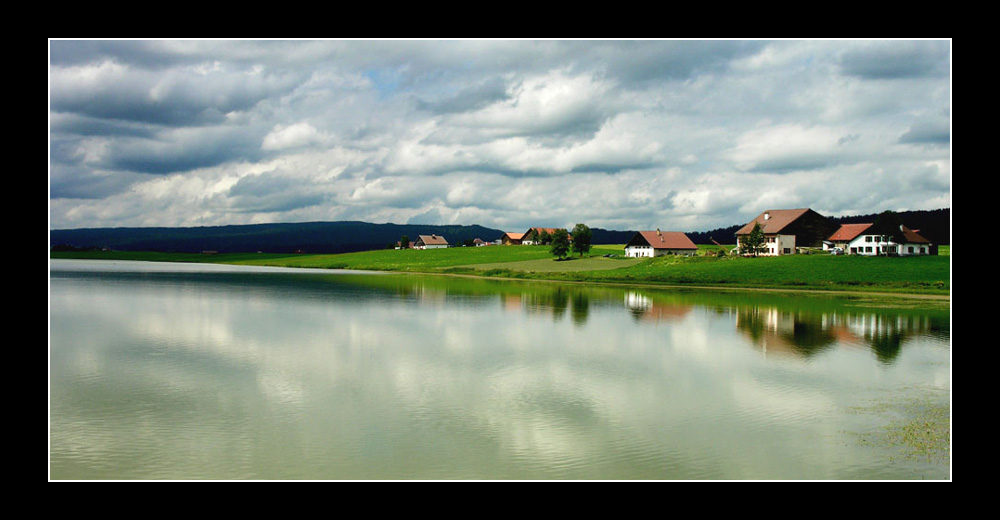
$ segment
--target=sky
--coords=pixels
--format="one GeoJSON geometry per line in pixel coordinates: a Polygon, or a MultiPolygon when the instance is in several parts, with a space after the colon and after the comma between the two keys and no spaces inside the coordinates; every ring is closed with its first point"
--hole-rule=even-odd
{"type": "Polygon", "coordinates": [[[766,209],[810,208],[830,217],[951,207],[951,41],[947,40],[49,40],[49,229],[108,227],[182,227],[266,223],[359,220],[376,223],[477,225],[517,232],[532,226],[572,228],[576,223],[612,230],[704,231],[745,223],[766,209]]]}

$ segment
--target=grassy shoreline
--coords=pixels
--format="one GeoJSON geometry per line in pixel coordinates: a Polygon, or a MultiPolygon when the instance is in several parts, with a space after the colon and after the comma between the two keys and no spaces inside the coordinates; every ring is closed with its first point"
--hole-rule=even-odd
{"type": "Polygon", "coordinates": [[[948,256],[880,258],[818,254],[760,258],[716,257],[717,247],[704,247],[696,257],[669,256],[650,259],[631,259],[603,256],[607,254],[621,254],[621,245],[595,246],[589,255],[556,261],[545,246],[455,248],[432,250],[382,250],[337,254],[285,254],[239,253],[211,254],[140,252],[51,252],[49,258],[188,262],[326,269],[344,269],[438,274],[525,280],[709,289],[725,289],[880,294],[950,300],[950,260],[948,256]]]}

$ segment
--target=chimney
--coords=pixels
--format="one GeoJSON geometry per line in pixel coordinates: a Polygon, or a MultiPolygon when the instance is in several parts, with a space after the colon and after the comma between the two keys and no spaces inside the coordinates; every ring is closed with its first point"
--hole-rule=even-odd
{"type": "Polygon", "coordinates": [[[769,220],[770,216],[769,212],[765,212],[764,215],[764,219],[765,221],[769,220]]]}

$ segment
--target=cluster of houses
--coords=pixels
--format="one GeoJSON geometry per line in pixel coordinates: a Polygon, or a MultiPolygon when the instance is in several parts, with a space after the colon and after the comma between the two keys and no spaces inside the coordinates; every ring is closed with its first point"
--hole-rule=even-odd
{"type": "MultiPolygon", "coordinates": [[[[533,245],[540,244],[542,235],[552,235],[558,228],[552,228],[532,227],[523,233],[505,232],[501,237],[499,242],[503,245],[533,245]]],[[[572,235],[568,236],[572,241],[572,235]]]]}
{"type": "Polygon", "coordinates": [[[437,249],[449,247],[449,244],[443,236],[433,235],[419,235],[414,241],[404,244],[401,242],[396,242],[395,249],[402,249],[406,248],[413,249],[437,249]]]}
{"type": "MultiPolygon", "coordinates": [[[[808,208],[770,210],[764,211],[736,232],[737,251],[744,251],[754,228],[759,226],[763,239],[763,248],[757,254],[761,256],[778,256],[798,253],[803,248],[820,249],[836,254],[879,255],[921,255],[936,254],[936,249],[930,241],[920,235],[918,230],[912,230],[902,225],[891,230],[886,223],[839,224],[808,208]]],[[[656,257],[666,255],[696,255],[698,248],[685,233],[673,231],[637,231],[624,246],[625,257],[656,257]]],[[[495,242],[485,242],[477,238],[473,245],[482,246],[495,244],[512,245],[533,245],[539,243],[539,237],[553,234],[557,228],[532,227],[524,232],[506,232],[495,242]]],[[[444,237],[433,235],[421,235],[408,246],[417,249],[429,249],[450,247],[444,237]]]]}
{"type": "MultiPolygon", "coordinates": [[[[698,248],[683,232],[664,232],[657,231],[638,231],[625,245],[625,257],[652,257],[670,254],[677,255],[696,255],[698,248]]],[[[532,245],[537,241],[537,237],[554,233],[556,228],[547,228],[533,227],[522,233],[507,232],[499,239],[503,245],[532,245]]]]}
{"type": "Polygon", "coordinates": [[[759,225],[764,238],[763,256],[777,256],[798,253],[800,248],[817,248],[834,253],[876,256],[882,255],[903,256],[936,254],[936,249],[931,242],[919,234],[919,230],[912,230],[903,225],[888,222],[851,224],[838,224],[826,217],[808,208],[802,209],[766,210],[736,232],[738,249],[743,249],[755,227],[759,225]]]}

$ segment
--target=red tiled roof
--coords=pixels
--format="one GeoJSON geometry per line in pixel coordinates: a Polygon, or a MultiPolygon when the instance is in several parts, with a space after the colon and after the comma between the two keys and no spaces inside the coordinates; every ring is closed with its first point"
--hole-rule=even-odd
{"type": "Polygon", "coordinates": [[[558,229],[556,228],[549,228],[533,227],[528,230],[523,234],[527,234],[533,230],[540,234],[544,232],[549,233],[547,234],[552,234],[558,229]]]}
{"type": "Polygon", "coordinates": [[[681,232],[640,231],[636,232],[654,249],[697,249],[697,246],[689,239],[685,233],[681,232]]]}
{"type": "Polygon", "coordinates": [[[829,237],[829,241],[851,241],[873,225],[870,223],[860,223],[856,224],[843,224],[834,234],[829,237]]]}
{"type": "Polygon", "coordinates": [[[448,245],[448,243],[442,236],[432,235],[419,235],[419,240],[425,245],[448,245]]]}
{"type": "Polygon", "coordinates": [[[930,241],[920,235],[915,231],[909,229],[904,226],[900,226],[905,238],[905,243],[925,243],[930,244],[930,241]]]}
{"type": "Polygon", "coordinates": [[[748,223],[734,234],[740,235],[743,234],[748,234],[753,230],[755,222],[759,222],[763,233],[768,234],[778,234],[785,227],[793,222],[804,214],[810,210],[807,207],[800,209],[776,210],[768,210],[762,213],[748,223]]]}
{"type": "MultiPolygon", "coordinates": [[[[554,234],[559,228],[552,228],[530,227],[522,236],[526,238],[528,234],[532,232],[533,230],[539,234],[546,233],[550,235],[554,234]]],[[[567,230],[567,235],[570,240],[572,240],[572,236],[567,230]]]]}
{"type": "Polygon", "coordinates": [[[507,232],[505,234],[509,239],[516,240],[521,240],[523,237],[525,233],[507,232]]]}

